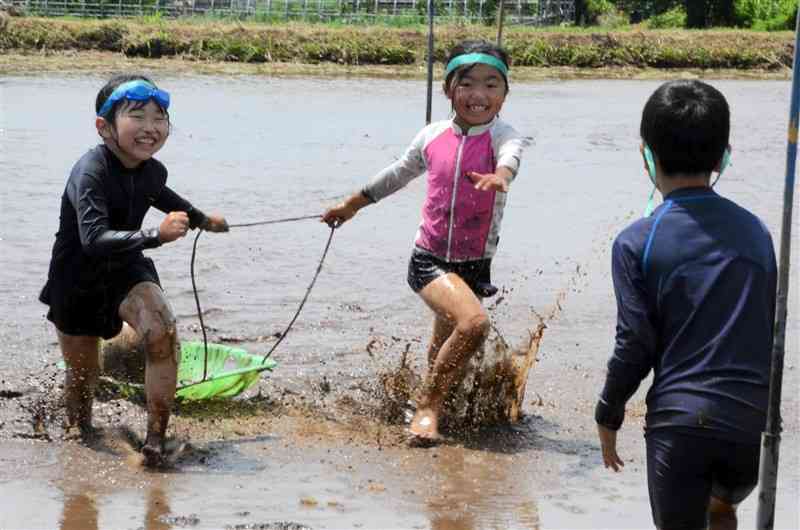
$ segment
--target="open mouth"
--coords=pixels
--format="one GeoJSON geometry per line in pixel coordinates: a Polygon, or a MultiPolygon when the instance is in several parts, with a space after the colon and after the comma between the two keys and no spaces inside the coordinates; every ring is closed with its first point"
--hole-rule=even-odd
{"type": "Polygon", "coordinates": [[[482,105],[470,105],[467,107],[470,112],[477,113],[484,112],[488,110],[488,106],[482,105]]]}
{"type": "Polygon", "coordinates": [[[144,137],[146,138],[139,138],[135,139],[135,143],[138,145],[150,146],[150,147],[156,144],[156,140],[154,138],[148,137],[144,137]]]}

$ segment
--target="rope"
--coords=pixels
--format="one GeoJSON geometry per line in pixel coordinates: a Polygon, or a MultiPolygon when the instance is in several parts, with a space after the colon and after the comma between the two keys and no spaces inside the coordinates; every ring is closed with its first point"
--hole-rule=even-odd
{"type": "Polygon", "coordinates": [[[310,216],[305,216],[290,218],[286,218],[274,220],[269,220],[246,223],[234,224],[229,224],[229,228],[250,227],[254,226],[274,224],[298,221],[303,220],[316,219],[320,219],[323,217],[320,215],[308,215],[310,216]]]}
{"type": "Polygon", "coordinates": [[[190,264],[190,273],[192,286],[199,320],[203,337],[204,349],[204,367],[202,380],[205,381],[207,376],[208,353],[207,336],[204,324],[195,278],[195,264],[198,241],[204,230],[200,228],[194,240],[190,264]]]}
{"type": "Polygon", "coordinates": [[[319,275],[331,244],[333,235],[336,227],[332,227],[321,258],[318,265],[315,273],[298,308],[290,322],[284,331],[266,355],[262,361],[262,366],[272,354],[277,347],[283,340],[291,328],[298,317],[309,296],[312,289],[319,275]]]}
{"type": "MultiPolygon", "coordinates": [[[[261,363],[262,367],[286,336],[297,319],[311,292],[321,271],[328,252],[331,245],[334,232],[338,225],[331,227],[330,233],[314,275],[297,310],[289,323],[276,342],[264,357],[261,363]]],[[[203,337],[204,351],[204,367],[202,380],[181,386],[184,388],[205,382],[207,378],[208,352],[208,341],[195,279],[195,265],[198,241],[204,230],[200,229],[194,240],[190,265],[190,272],[193,291],[199,320],[203,337]]],[[[298,217],[234,224],[228,224],[229,228],[249,227],[299,221],[311,219],[321,219],[321,215],[311,215],[298,217]]],[[[264,371],[264,367],[256,371],[264,371]]]]}

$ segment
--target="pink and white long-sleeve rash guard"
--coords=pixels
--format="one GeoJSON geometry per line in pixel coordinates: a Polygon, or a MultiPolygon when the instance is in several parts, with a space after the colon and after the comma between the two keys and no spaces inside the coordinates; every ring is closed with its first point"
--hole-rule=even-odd
{"type": "Polygon", "coordinates": [[[401,158],[374,176],[363,190],[364,195],[376,202],[402,188],[415,178],[427,171],[427,192],[422,211],[422,218],[415,242],[416,246],[446,261],[465,261],[490,258],[495,254],[507,193],[476,190],[468,172],[493,173],[499,165],[508,168],[515,177],[520,164],[522,151],[529,143],[508,124],[496,118],[491,123],[470,128],[466,133],[451,119],[432,123],[421,130],[401,158]]]}

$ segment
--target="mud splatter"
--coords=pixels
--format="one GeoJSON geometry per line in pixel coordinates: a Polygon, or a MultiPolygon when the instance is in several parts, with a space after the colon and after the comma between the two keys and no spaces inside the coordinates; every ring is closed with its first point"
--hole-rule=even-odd
{"type": "Polygon", "coordinates": [[[232,526],[226,526],[224,530],[314,530],[309,526],[298,523],[292,523],[284,521],[273,523],[261,523],[239,524],[232,526]]]}
{"type": "Polygon", "coordinates": [[[411,400],[421,387],[422,379],[408,364],[409,342],[406,346],[401,358],[400,366],[395,370],[380,373],[378,377],[380,384],[376,397],[379,399],[378,416],[385,421],[391,424],[404,422],[411,407],[411,400]]]}
{"type": "Polygon", "coordinates": [[[63,412],[63,402],[61,398],[60,376],[54,364],[45,368],[40,376],[31,376],[27,380],[30,389],[14,400],[23,414],[23,418],[16,418],[16,423],[24,426],[22,430],[14,431],[13,436],[19,438],[30,438],[51,441],[50,425],[65,424],[65,416],[63,412]]]}
{"type": "Polygon", "coordinates": [[[188,516],[163,516],[159,517],[159,521],[169,525],[183,528],[196,526],[202,521],[195,514],[191,514],[188,516]]]}

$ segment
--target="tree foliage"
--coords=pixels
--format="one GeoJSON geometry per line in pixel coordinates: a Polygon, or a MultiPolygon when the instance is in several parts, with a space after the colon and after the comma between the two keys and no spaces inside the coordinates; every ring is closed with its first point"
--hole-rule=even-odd
{"type": "MultiPolygon", "coordinates": [[[[655,17],[663,21],[665,14],[686,12],[686,28],[704,28],[718,26],[735,26],[760,29],[792,29],[797,11],[797,0],[617,0],[614,5],[626,14],[633,24],[655,17]]],[[[590,15],[592,3],[598,4],[597,0],[578,0],[584,22],[592,22],[590,15]]],[[[667,19],[675,19],[673,15],[667,19]]]]}

